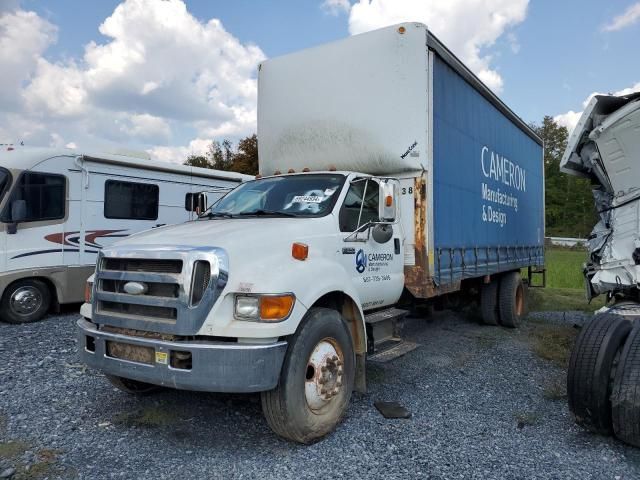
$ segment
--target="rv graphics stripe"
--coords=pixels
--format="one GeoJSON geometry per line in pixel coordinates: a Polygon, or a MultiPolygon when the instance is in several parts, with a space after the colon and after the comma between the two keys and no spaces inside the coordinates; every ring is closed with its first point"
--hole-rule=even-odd
{"type": "Polygon", "coordinates": [[[128,230],[120,230],[94,230],[86,231],[83,243],[80,239],[79,231],[49,234],[44,237],[49,242],[60,244],[63,248],[38,250],[17,255],[12,257],[12,259],[20,258],[35,255],[64,252],[69,253],[79,252],[82,244],[92,250],[85,250],[85,253],[97,253],[103,246],[95,240],[98,238],[119,238],[128,236],[130,233],[120,233],[128,230]],[[65,247],[76,247],[74,248],[64,248],[65,247]]]}
{"type": "MultiPolygon", "coordinates": [[[[50,249],[48,250],[43,250],[25,253],[14,256],[12,259],[20,258],[30,256],[51,253],[56,253],[65,252],[72,253],[79,252],[79,249],[50,249]]],[[[98,253],[97,251],[93,251],[85,250],[85,253],[98,253]]]]}

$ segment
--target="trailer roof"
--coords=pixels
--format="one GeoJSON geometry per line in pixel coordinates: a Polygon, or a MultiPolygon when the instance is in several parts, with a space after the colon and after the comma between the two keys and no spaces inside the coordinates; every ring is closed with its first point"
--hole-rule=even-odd
{"type": "Polygon", "coordinates": [[[427,33],[427,47],[431,49],[478,91],[486,99],[502,113],[513,122],[539,145],[543,145],[543,141],[528,124],[517,115],[489,88],[459,59],[434,35],[425,26],[427,33]]]}
{"type": "Polygon", "coordinates": [[[105,164],[119,165],[128,167],[200,177],[217,179],[240,183],[254,177],[234,172],[230,172],[170,163],[127,155],[105,152],[94,152],[71,149],[12,146],[5,145],[0,148],[0,165],[6,168],[23,169],[30,169],[47,159],[57,157],[79,157],[85,160],[105,164]]]}

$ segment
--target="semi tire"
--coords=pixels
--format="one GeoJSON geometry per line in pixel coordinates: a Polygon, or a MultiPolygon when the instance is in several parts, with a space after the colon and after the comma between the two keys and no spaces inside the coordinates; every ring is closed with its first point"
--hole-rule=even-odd
{"type": "Polygon", "coordinates": [[[2,319],[9,323],[16,324],[31,323],[42,319],[47,313],[51,304],[51,293],[48,286],[43,281],[36,279],[26,279],[16,281],[7,287],[4,292],[0,304],[0,315],[2,319]]]}
{"type": "Polygon", "coordinates": [[[630,322],[617,315],[609,314],[595,315],[588,324],[584,326],[577,339],[571,354],[568,370],[567,381],[568,403],[577,424],[592,432],[609,436],[612,432],[612,420],[610,395],[612,383],[611,378],[612,369],[618,353],[631,329],[630,322]]]}
{"type": "Polygon", "coordinates": [[[105,376],[111,384],[123,392],[133,395],[146,395],[155,392],[161,388],[158,386],[134,380],[107,374],[105,376]]]}
{"type": "Polygon", "coordinates": [[[324,308],[313,308],[306,315],[290,342],[276,389],[261,393],[262,408],[268,424],[275,433],[284,438],[300,443],[307,444],[319,439],[334,430],[343,417],[349,403],[354,384],[355,370],[355,356],[350,332],[340,314],[335,310],[324,308]]]}
{"type": "Polygon", "coordinates": [[[498,292],[498,304],[499,320],[501,325],[510,328],[516,328],[520,326],[527,313],[527,294],[526,289],[519,272],[508,272],[501,277],[498,292]]]}
{"type": "Polygon", "coordinates": [[[498,296],[499,284],[498,277],[493,277],[489,283],[486,283],[481,286],[480,295],[480,303],[482,320],[484,324],[499,326],[498,296]]]}
{"type": "Polygon", "coordinates": [[[616,437],[629,444],[640,448],[640,326],[635,326],[627,339],[620,355],[620,359],[616,369],[611,398],[613,431],[616,437]]]}

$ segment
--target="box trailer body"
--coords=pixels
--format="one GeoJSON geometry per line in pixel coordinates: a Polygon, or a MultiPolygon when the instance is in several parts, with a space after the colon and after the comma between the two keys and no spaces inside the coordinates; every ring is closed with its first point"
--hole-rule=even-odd
{"type": "Polygon", "coordinates": [[[234,392],[261,392],[263,409],[270,426],[281,436],[300,442],[311,442],[332,430],[342,417],[353,389],[365,392],[366,359],[389,360],[416,347],[400,337],[400,324],[408,308],[457,290],[480,291],[485,322],[516,327],[524,316],[524,286],[518,269],[543,263],[543,206],[542,149],[537,136],[420,24],[409,23],[355,36],[339,42],[265,61],[259,68],[258,107],[259,164],[261,176],[236,188],[196,221],[132,236],[102,250],[90,288],[92,295],[78,323],[79,351],[83,362],[102,371],[122,390],[143,392],[155,384],[181,389],[234,392]],[[162,295],[148,293],[163,284],[162,295]]]}
{"type": "Polygon", "coordinates": [[[260,170],[263,175],[307,168],[318,170],[332,168],[402,178],[402,219],[405,235],[406,285],[415,296],[428,297],[459,289],[461,280],[544,263],[544,188],[542,143],[535,133],[467,69],[464,65],[421,24],[403,24],[263,62],[259,70],[258,123],[260,170]]]}
{"type": "Polygon", "coordinates": [[[249,177],[238,174],[163,163],[124,155],[22,147],[4,147],[0,153],[0,175],[2,179],[0,211],[0,296],[3,300],[0,316],[4,318],[13,307],[24,314],[12,320],[34,320],[33,311],[43,299],[26,282],[36,280],[50,289],[50,301],[60,304],[82,302],[87,277],[93,272],[98,251],[118,239],[148,229],[189,220],[195,214],[185,209],[185,195],[199,192],[208,192],[209,201],[214,201],[249,177]],[[23,203],[25,216],[17,223],[12,217],[17,203],[23,203]]]}

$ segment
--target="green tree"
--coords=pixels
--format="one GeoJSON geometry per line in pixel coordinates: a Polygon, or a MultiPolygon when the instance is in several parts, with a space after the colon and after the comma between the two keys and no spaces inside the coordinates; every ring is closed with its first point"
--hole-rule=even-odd
{"type": "Polygon", "coordinates": [[[196,167],[205,168],[213,168],[213,167],[209,160],[206,156],[199,155],[190,155],[184,163],[184,165],[192,166],[196,167]]]}
{"type": "Polygon", "coordinates": [[[225,139],[221,142],[217,141],[212,141],[207,150],[206,155],[192,155],[188,157],[184,164],[203,168],[208,168],[226,171],[232,171],[255,176],[258,172],[258,151],[257,134],[239,140],[237,150],[229,139],[225,139]]]}
{"type": "Polygon", "coordinates": [[[532,124],[532,127],[544,141],[545,200],[546,226],[546,235],[551,236],[565,236],[586,238],[597,221],[590,181],[560,172],[560,162],[566,148],[568,136],[568,130],[563,126],[558,125],[551,116],[545,116],[541,125],[532,124]]]}

